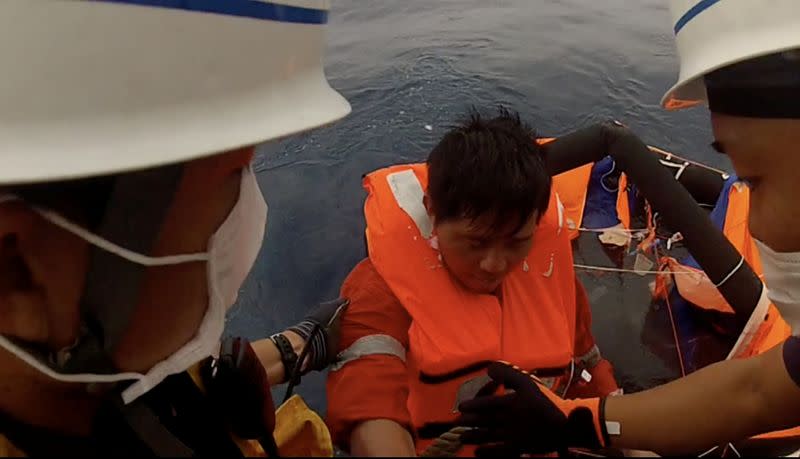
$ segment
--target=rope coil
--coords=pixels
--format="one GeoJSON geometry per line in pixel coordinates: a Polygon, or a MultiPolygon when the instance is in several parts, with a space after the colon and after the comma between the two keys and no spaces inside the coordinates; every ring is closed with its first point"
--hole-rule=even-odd
{"type": "Polygon", "coordinates": [[[433,440],[432,444],[427,447],[420,455],[422,457],[455,457],[463,446],[460,440],[462,434],[470,428],[459,426],[451,429],[433,440]]]}

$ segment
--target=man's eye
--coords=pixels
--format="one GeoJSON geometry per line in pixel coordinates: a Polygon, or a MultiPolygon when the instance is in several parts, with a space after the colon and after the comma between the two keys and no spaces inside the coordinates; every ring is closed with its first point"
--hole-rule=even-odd
{"type": "Polygon", "coordinates": [[[467,245],[471,248],[482,248],[485,244],[485,242],[481,240],[469,240],[467,245]]]}

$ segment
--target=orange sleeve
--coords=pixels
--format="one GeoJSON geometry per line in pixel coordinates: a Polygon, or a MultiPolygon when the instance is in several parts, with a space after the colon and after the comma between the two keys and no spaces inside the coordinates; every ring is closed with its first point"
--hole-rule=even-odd
{"type": "MultiPolygon", "coordinates": [[[[588,382],[578,377],[567,394],[567,398],[586,398],[602,396],[606,396],[617,391],[618,389],[613,367],[610,362],[602,358],[595,364],[587,369],[592,379],[588,382]]],[[[592,320],[591,307],[584,287],[576,275],[575,279],[576,287],[576,320],[575,355],[579,357],[589,352],[596,344],[592,333],[591,324],[592,320]]]]}
{"type": "Polygon", "coordinates": [[[575,354],[578,356],[585,354],[595,345],[595,343],[591,328],[592,322],[591,309],[585,289],[582,283],[575,275],[576,309],[575,346],[575,354]]]}
{"type": "MultiPolygon", "coordinates": [[[[335,444],[348,450],[350,433],[358,423],[373,419],[387,419],[395,421],[411,430],[410,414],[407,408],[408,388],[406,364],[396,357],[388,355],[371,355],[349,362],[338,370],[329,372],[326,386],[328,407],[326,420],[335,444]]],[[[367,258],[352,270],[342,286],[341,295],[351,300],[343,317],[339,352],[347,348],[357,340],[365,336],[377,334],[389,335],[400,342],[408,350],[408,331],[411,321],[410,317],[367,258]]]]}

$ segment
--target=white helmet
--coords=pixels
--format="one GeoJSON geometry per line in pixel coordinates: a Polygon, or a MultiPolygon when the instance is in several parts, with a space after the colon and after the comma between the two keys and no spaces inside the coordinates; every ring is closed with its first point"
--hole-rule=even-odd
{"type": "Polygon", "coordinates": [[[115,173],[185,161],[288,135],[329,123],[349,114],[350,107],[346,100],[329,86],[323,72],[324,27],[328,16],[329,0],[103,0],[1,0],[0,13],[0,185],[49,181],[115,173]]]}
{"type": "Polygon", "coordinates": [[[707,101],[706,89],[703,76],[713,71],[746,60],[800,47],[800,0],[671,0],[672,25],[676,36],[677,50],[680,62],[680,71],[678,81],[662,98],[662,105],[668,109],[679,109],[707,101]]]}

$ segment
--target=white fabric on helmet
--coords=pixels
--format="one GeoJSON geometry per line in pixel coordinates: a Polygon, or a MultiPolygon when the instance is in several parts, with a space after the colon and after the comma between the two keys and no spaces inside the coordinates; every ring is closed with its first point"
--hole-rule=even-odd
{"type": "Polygon", "coordinates": [[[348,102],[328,85],[323,70],[324,29],[328,14],[328,0],[221,0],[104,0],[3,0],[0,4],[0,61],[3,69],[0,86],[0,185],[41,182],[116,173],[181,162],[282,137],[336,121],[351,111],[348,102]]]}
{"type": "Polygon", "coordinates": [[[767,2],[748,0],[671,0],[670,7],[680,66],[678,81],[662,98],[662,105],[668,109],[677,109],[691,106],[707,101],[703,76],[716,69],[749,59],[800,47],[800,0],[771,0],[767,2]]]}

